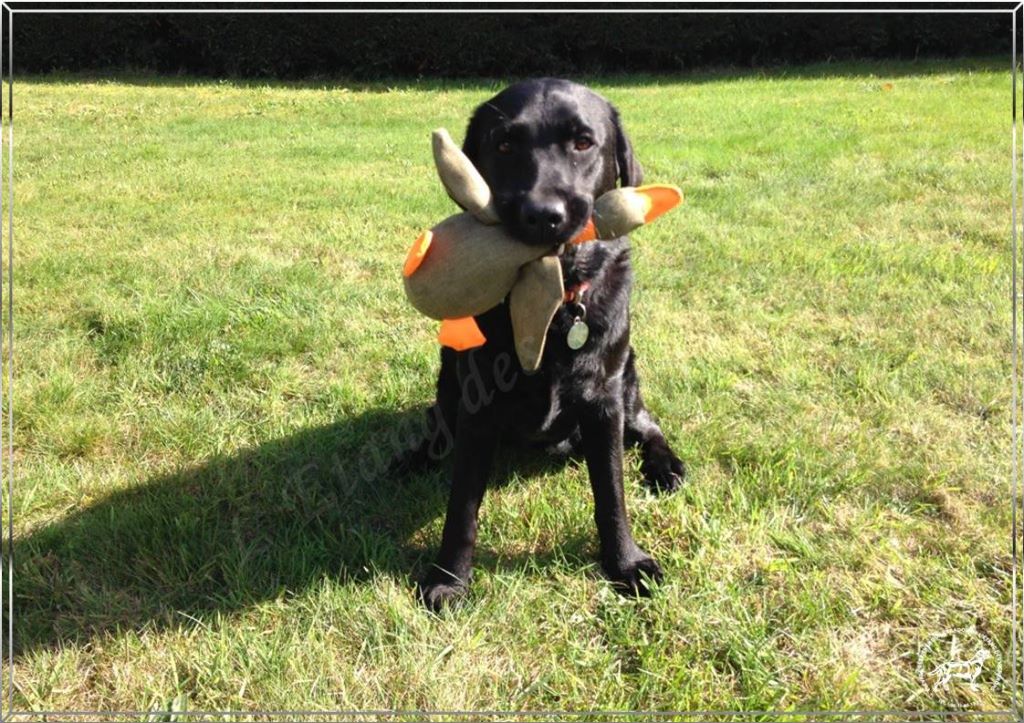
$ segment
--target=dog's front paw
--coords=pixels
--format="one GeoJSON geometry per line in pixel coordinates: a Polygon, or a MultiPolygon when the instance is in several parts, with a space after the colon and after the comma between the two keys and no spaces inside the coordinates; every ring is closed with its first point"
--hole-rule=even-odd
{"type": "Polygon", "coordinates": [[[468,588],[465,582],[448,573],[434,568],[418,586],[418,596],[421,602],[425,607],[433,612],[438,613],[444,609],[452,607],[466,596],[468,588]]]}
{"type": "Polygon", "coordinates": [[[659,564],[650,556],[638,547],[633,552],[622,560],[604,564],[605,571],[617,591],[623,595],[649,597],[651,593],[651,583],[661,584],[663,577],[663,573],[659,564]]]}
{"type": "Polygon", "coordinates": [[[655,493],[669,493],[677,491],[682,485],[686,476],[686,468],[682,461],[668,449],[661,453],[646,455],[641,464],[641,472],[645,484],[655,493]]]}

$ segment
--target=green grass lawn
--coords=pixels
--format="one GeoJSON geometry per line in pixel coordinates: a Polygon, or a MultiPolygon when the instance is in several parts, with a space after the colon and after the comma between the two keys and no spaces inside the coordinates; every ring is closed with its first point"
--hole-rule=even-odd
{"type": "Polygon", "coordinates": [[[934,632],[974,625],[1001,646],[1009,678],[1010,596],[1010,75],[1003,61],[813,66],[784,72],[586,79],[619,106],[650,181],[677,183],[686,192],[686,205],[634,235],[633,337],[647,400],[691,473],[684,492],[660,499],[641,488],[636,453],[627,455],[627,499],[638,542],[661,561],[667,581],[651,600],[624,600],[600,577],[586,469],[516,453],[504,454],[484,508],[472,596],[455,614],[432,616],[417,606],[412,589],[441,539],[447,472],[354,485],[338,469],[374,468],[374,443],[417,419],[431,399],[438,360],[434,325],[404,302],[399,267],[416,233],[454,211],[432,169],[428,131],[444,125],[460,140],[470,109],[500,88],[498,82],[377,85],[233,83],[184,79],[43,77],[16,79],[14,708],[18,709],[400,709],[721,709],[1009,707],[1009,688],[989,683],[932,694],[916,677],[917,648],[934,632]]]}

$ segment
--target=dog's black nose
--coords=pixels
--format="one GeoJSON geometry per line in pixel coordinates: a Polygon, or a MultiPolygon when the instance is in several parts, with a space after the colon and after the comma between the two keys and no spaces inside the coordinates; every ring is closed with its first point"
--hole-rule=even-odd
{"type": "Polygon", "coordinates": [[[565,201],[554,199],[545,199],[543,200],[528,200],[523,204],[521,212],[524,227],[541,238],[554,238],[566,222],[567,210],[565,201]]]}

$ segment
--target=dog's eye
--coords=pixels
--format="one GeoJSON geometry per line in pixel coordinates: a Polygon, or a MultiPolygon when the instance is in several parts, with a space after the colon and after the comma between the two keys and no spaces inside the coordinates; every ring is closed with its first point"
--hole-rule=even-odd
{"type": "Polygon", "coordinates": [[[580,137],[575,140],[574,145],[574,149],[577,151],[584,151],[588,150],[594,146],[593,140],[587,137],[580,137]]]}
{"type": "Polygon", "coordinates": [[[503,140],[498,144],[497,149],[499,153],[506,154],[511,153],[512,148],[512,144],[507,140],[503,140]]]}

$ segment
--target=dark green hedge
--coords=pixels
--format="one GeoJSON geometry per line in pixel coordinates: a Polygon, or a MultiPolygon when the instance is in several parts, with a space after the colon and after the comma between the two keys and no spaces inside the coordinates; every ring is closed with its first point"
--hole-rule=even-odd
{"type": "Polygon", "coordinates": [[[334,74],[359,78],[438,76],[511,76],[632,71],[673,71],[711,65],[760,65],[857,58],[900,58],[1009,54],[1011,34],[1009,15],[660,15],[520,14],[498,15],[446,14],[385,15],[363,14],[270,15],[18,15],[14,26],[14,72],[133,69],[212,76],[255,76],[292,78],[334,74]]]}

